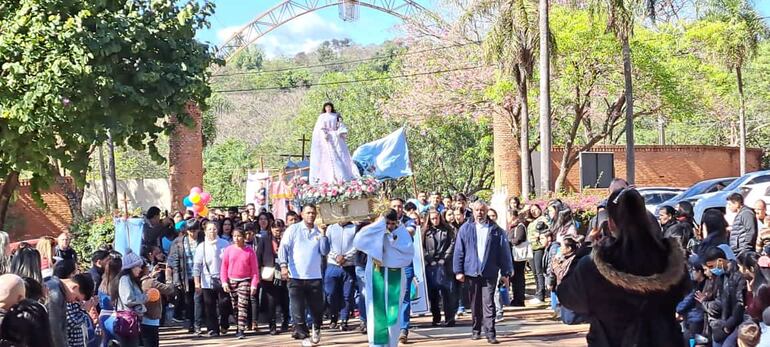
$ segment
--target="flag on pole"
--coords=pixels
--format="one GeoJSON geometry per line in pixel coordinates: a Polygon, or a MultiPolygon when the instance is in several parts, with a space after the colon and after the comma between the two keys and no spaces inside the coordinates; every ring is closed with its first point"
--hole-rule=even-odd
{"type": "Polygon", "coordinates": [[[409,160],[409,155],[406,137],[405,128],[401,127],[396,131],[381,139],[371,142],[365,144],[356,149],[352,157],[362,175],[372,176],[380,180],[389,179],[397,179],[403,177],[412,175],[412,171],[409,160]]]}

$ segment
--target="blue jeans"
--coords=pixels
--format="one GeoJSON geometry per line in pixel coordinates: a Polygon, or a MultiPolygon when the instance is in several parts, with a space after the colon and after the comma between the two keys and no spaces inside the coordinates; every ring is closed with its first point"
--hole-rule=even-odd
{"type": "Polygon", "coordinates": [[[414,273],[413,266],[411,265],[403,269],[406,280],[405,294],[403,302],[402,312],[403,320],[401,326],[402,331],[408,331],[410,325],[411,305],[411,292],[412,282],[414,277],[414,273]]]}
{"type": "Polygon", "coordinates": [[[360,319],[362,323],[366,323],[366,314],[365,291],[365,266],[355,266],[355,272],[357,280],[357,307],[359,311],[360,319]]]}
{"type": "Polygon", "coordinates": [[[351,266],[342,267],[332,264],[328,264],[326,270],[324,278],[324,289],[329,307],[330,317],[332,322],[337,322],[339,320],[343,322],[347,322],[350,314],[354,308],[354,285],[356,280],[355,267],[351,266]]]}

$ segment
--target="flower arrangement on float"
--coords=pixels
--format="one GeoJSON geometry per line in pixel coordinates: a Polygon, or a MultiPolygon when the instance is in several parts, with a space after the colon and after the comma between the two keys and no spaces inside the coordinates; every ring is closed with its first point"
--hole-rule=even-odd
{"type": "Polygon", "coordinates": [[[316,205],[324,203],[334,203],[365,198],[372,198],[378,196],[381,186],[381,182],[372,177],[365,176],[348,181],[335,183],[324,183],[316,185],[309,184],[306,177],[299,176],[292,179],[291,185],[294,196],[302,205],[311,203],[316,205]]]}

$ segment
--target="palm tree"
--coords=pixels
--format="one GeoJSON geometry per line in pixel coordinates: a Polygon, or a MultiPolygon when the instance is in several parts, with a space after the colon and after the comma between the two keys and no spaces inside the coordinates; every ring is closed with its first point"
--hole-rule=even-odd
{"type": "Polygon", "coordinates": [[[704,19],[696,23],[690,30],[692,37],[706,46],[714,60],[719,61],[730,70],[735,72],[739,101],[739,135],[740,171],[741,175],[746,174],[746,128],[745,123],[746,113],[743,74],[743,69],[756,55],[761,38],[767,35],[768,29],[758,14],[746,0],[725,0],[713,3],[704,19]]]}
{"type": "Polygon", "coordinates": [[[633,34],[635,18],[645,12],[654,18],[654,6],[657,0],[591,0],[590,8],[593,15],[599,15],[607,18],[607,30],[615,34],[622,46],[623,66],[625,90],[626,110],[625,130],[626,136],[626,180],[633,185],[635,179],[634,131],[634,106],[632,72],[630,38],[633,34]]]}
{"type": "Polygon", "coordinates": [[[483,47],[484,57],[487,62],[499,64],[505,74],[511,75],[517,86],[517,96],[521,109],[521,115],[519,119],[519,129],[522,193],[523,198],[529,197],[530,191],[529,119],[528,98],[528,82],[532,79],[536,52],[539,41],[538,20],[533,0],[479,0],[470,7],[461,22],[465,23],[476,15],[480,15],[494,17],[490,28],[483,41],[483,47]]]}
{"type": "Polygon", "coordinates": [[[540,131],[541,150],[540,157],[541,189],[540,193],[544,195],[550,191],[551,179],[551,120],[550,77],[549,36],[549,0],[539,0],[539,32],[541,33],[539,43],[540,58],[539,62],[540,76],[540,97],[539,101],[540,131]]]}

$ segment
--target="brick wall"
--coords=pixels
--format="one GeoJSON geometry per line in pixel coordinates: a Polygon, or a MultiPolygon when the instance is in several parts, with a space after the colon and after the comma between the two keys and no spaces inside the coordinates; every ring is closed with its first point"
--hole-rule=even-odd
{"type": "MultiPolygon", "coordinates": [[[[652,186],[687,187],[697,182],[706,179],[733,176],[740,176],[739,157],[739,149],[735,147],[703,146],[668,146],[636,146],[636,185],[641,187],[652,186]]],[[[590,151],[595,152],[610,152],[614,154],[615,177],[626,177],[626,163],[625,146],[596,146],[590,151]]],[[[762,151],[758,149],[747,149],[747,168],[748,172],[760,170],[762,151]]],[[[568,190],[575,191],[580,189],[580,166],[578,162],[569,172],[565,186],[568,190]]],[[[555,177],[558,173],[558,163],[562,155],[561,148],[554,148],[552,167],[555,177]]]]}
{"type": "MultiPolygon", "coordinates": [[[[177,125],[169,141],[170,148],[169,155],[169,182],[171,190],[171,200],[170,205],[173,210],[183,210],[182,199],[189,194],[189,190],[195,186],[201,187],[203,183],[203,149],[201,123],[201,113],[197,105],[191,104],[188,105],[188,113],[195,123],[192,127],[188,127],[181,124],[177,125]]],[[[172,117],[172,122],[176,121],[172,117]]]]}
{"type": "Polygon", "coordinates": [[[508,194],[515,195],[521,194],[521,172],[520,167],[519,144],[511,131],[510,120],[498,114],[493,117],[493,145],[494,157],[495,191],[507,190],[508,194]]]}
{"type": "Polygon", "coordinates": [[[67,201],[62,191],[56,184],[41,194],[47,206],[44,210],[36,204],[32,197],[28,181],[20,180],[19,186],[16,191],[15,198],[11,203],[6,220],[6,231],[12,241],[35,239],[45,235],[56,236],[67,229],[72,222],[72,218],[67,201]]]}

